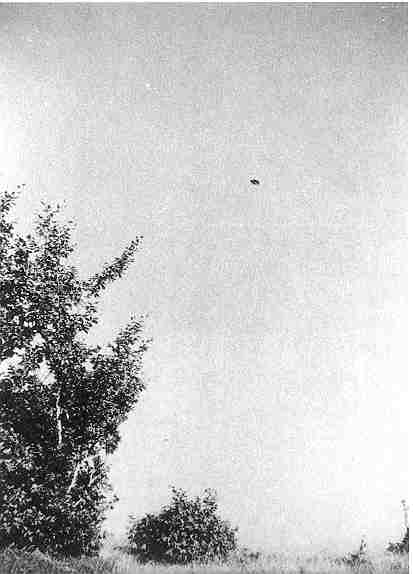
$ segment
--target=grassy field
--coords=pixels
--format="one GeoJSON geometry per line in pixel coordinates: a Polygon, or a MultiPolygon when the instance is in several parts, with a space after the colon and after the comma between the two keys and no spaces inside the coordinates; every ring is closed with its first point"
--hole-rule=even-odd
{"type": "Polygon", "coordinates": [[[186,566],[168,566],[156,564],[140,564],[132,557],[120,552],[114,552],[105,558],[85,558],[60,561],[51,558],[37,551],[31,552],[18,551],[14,549],[8,549],[0,553],[0,574],[150,574],[228,574],[232,572],[242,574],[338,574],[352,573],[399,574],[408,574],[408,556],[396,557],[385,555],[372,557],[370,565],[363,565],[357,569],[352,569],[343,565],[338,565],[332,560],[320,557],[307,558],[283,557],[268,557],[242,564],[236,561],[223,564],[212,564],[204,565],[194,564],[186,566]]]}

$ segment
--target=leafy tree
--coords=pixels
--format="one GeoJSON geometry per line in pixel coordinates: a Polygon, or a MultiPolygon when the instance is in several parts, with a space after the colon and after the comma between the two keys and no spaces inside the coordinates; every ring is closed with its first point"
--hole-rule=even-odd
{"type": "Polygon", "coordinates": [[[0,538],[0,547],[13,543],[18,547],[31,546],[54,553],[72,555],[96,552],[101,540],[100,527],[106,511],[114,501],[108,481],[104,455],[114,452],[120,439],[118,430],[145,387],[141,377],[141,362],[147,343],[142,337],[142,322],[134,318],[106,348],[89,345],[85,337],[97,321],[97,303],[104,289],[123,274],[133,260],[141,238],[135,238],[120,256],[87,280],[80,280],[77,269],[68,261],[74,249],[71,239],[72,225],[59,222],[59,209],[46,205],[38,216],[34,234],[21,236],[9,216],[17,195],[6,191],[0,197],[0,538]]]}
{"type": "Polygon", "coordinates": [[[140,520],[131,517],[131,523],[128,533],[129,551],[137,557],[142,562],[154,561],[166,563],[177,563],[184,564],[195,561],[223,560],[237,548],[236,533],[237,529],[231,528],[228,522],[222,520],[217,514],[217,508],[216,495],[210,490],[205,490],[203,498],[197,497],[192,501],[183,490],[172,488],[172,500],[169,506],[164,507],[158,515],[148,514],[140,520]]]}

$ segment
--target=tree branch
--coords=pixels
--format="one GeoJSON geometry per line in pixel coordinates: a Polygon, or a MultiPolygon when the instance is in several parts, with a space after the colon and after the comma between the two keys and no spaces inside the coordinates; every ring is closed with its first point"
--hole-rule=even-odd
{"type": "MultiPolygon", "coordinates": [[[[92,462],[95,459],[99,457],[99,454],[95,454],[86,457],[82,459],[77,463],[76,463],[73,474],[72,479],[66,492],[69,494],[76,484],[78,475],[81,468],[84,464],[92,462]]],[[[91,476],[89,482],[89,488],[95,481],[95,477],[91,476]]]]}
{"type": "Polygon", "coordinates": [[[72,479],[68,488],[66,492],[69,494],[76,484],[78,474],[83,461],[81,461],[75,465],[74,473],[73,474],[72,479]]]}

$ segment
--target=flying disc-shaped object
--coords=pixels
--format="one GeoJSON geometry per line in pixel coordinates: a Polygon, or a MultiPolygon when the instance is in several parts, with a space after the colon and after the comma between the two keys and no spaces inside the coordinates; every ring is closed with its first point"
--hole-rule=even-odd
{"type": "Polygon", "coordinates": [[[254,185],[258,185],[260,184],[259,180],[255,179],[251,179],[250,182],[250,183],[254,185]]]}

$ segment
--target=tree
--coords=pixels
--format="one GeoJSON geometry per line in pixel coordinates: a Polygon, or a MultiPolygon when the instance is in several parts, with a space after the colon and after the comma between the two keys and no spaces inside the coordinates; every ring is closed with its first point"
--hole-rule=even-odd
{"type": "Polygon", "coordinates": [[[128,533],[129,551],[137,557],[142,562],[154,561],[168,563],[177,563],[184,564],[195,561],[223,560],[237,548],[236,529],[231,528],[228,522],[222,520],[217,514],[217,508],[216,495],[210,490],[205,490],[203,498],[197,497],[192,501],[183,490],[172,488],[172,500],[169,506],[164,507],[158,515],[148,514],[139,520],[131,516],[131,523],[128,533]]]}
{"type": "Polygon", "coordinates": [[[133,260],[141,238],[135,238],[120,256],[87,280],[80,280],[78,270],[68,261],[74,249],[71,241],[72,223],[60,223],[59,209],[46,205],[38,216],[34,233],[26,236],[17,233],[9,214],[17,194],[5,192],[0,197],[0,540],[0,545],[32,546],[54,553],[72,555],[95,552],[101,542],[100,528],[105,512],[114,501],[108,481],[104,456],[115,451],[120,439],[118,429],[144,389],[141,373],[142,356],[148,345],[142,336],[142,321],[134,318],[106,348],[87,344],[86,337],[92,326],[97,324],[97,303],[104,289],[123,274],[133,260]]]}

